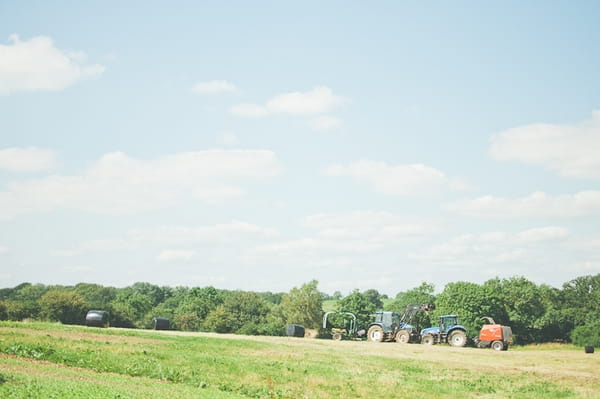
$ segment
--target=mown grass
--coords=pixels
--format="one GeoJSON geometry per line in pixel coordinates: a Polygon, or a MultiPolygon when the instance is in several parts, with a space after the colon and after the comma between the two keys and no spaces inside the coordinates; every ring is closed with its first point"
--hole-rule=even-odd
{"type": "Polygon", "coordinates": [[[325,340],[264,337],[175,336],[154,332],[96,329],[40,323],[0,323],[0,386],[0,398],[52,397],[89,398],[141,398],[174,396],[178,398],[291,398],[434,397],[549,398],[594,397],[594,392],[600,392],[600,377],[593,377],[600,363],[597,358],[562,349],[544,350],[541,359],[535,351],[500,352],[464,348],[458,349],[445,346],[426,348],[420,345],[374,344],[363,342],[337,342],[325,340]],[[589,362],[569,369],[569,359],[563,366],[564,375],[552,372],[561,356],[589,362]]]}

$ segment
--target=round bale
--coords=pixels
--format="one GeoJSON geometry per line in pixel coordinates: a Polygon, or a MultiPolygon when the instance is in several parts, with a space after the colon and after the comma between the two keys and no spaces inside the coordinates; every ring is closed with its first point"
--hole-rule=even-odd
{"type": "Polygon", "coordinates": [[[93,327],[105,327],[105,328],[109,326],[109,312],[102,310],[89,310],[86,315],[86,319],[85,320],[86,326],[93,327]]]}
{"type": "Polygon", "coordinates": [[[585,346],[585,353],[591,354],[594,353],[594,346],[585,346]]]}
{"type": "Polygon", "coordinates": [[[152,328],[155,330],[168,330],[170,327],[170,320],[167,318],[158,317],[154,317],[152,320],[152,328]]]}
{"type": "Polygon", "coordinates": [[[305,335],[305,328],[301,325],[295,324],[291,324],[287,326],[286,330],[286,334],[287,336],[296,337],[304,337],[305,335]]]}

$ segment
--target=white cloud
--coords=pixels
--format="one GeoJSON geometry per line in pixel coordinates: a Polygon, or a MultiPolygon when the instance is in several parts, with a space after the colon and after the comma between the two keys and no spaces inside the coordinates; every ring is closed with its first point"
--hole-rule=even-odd
{"type": "Polygon", "coordinates": [[[64,257],[71,257],[89,253],[104,252],[109,252],[132,248],[132,244],[122,239],[99,239],[95,240],[91,240],[81,243],[74,248],[65,250],[56,250],[51,252],[51,256],[64,257]]]}
{"type": "Polygon", "coordinates": [[[239,144],[239,140],[236,134],[232,132],[226,131],[218,133],[218,141],[219,143],[227,146],[231,146],[239,144]]]}
{"type": "Polygon", "coordinates": [[[336,117],[330,116],[324,115],[326,116],[321,116],[316,118],[309,121],[309,126],[314,130],[321,131],[325,131],[335,129],[341,127],[343,123],[342,119],[336,117]]]}
{"type": "Polygon", "coordinates": [[[311,236],[297,239],[276,242],[256,247],[252,255],[257,256],[283,256],[287,255],[300,256],[328,256],[332,255],[346,257],[348,253],[371,253],[393,248],[402,240],[419,239],[437,230],[437,226],[433,223],[428,221],[385,212],[365,211],[354,211],[335,214],[319,214],[308,216],[301,221],[301,225],[314,231],[311,236]]]}
{"type": "Polygon", "coordinates": [[[0,245],[0,255],[5,254],[9,252],[9,249],[7,247],[0,245]]]}
{"type": "Polygon", "coordinates": [[[28,147],[26,148],[8,148],[0,150],[0,169],[2,169],[17,172],[35,172],[48,170],[52,170],[58,166],[58,162],[55,151],[33,147],[28,147]]]}
{"type": "Polygon", "coordinates": [[[517,233],[497,232],[461,235],[450,240],[422,251],[410,254],[408,258],[429,265],[440,265],[463,266],[465,272],[469,272],[469,267],[489,267],[490,265],[518,263],[530,264],[538,264],[540,260],[532,261],[539,252],[543,253],[554,247],[559,243],[565,243],[570,234],[568,230],[561,227],[550,226],[539,228],[535,228],[517,233]]]}
{"type": "Polygon", "coordinates": [[[252,243],[256,240],[273,238],[279,235],[277,230],[241,221],[234,220],[230,222],[204,226],[160,226],[148,228],[138,228],[129,230],[125,238],[101,239],[85,241],[78,244],[72,248],[52,251],[51,255],[62,257],[72,257],[92,253],[131,250],[135,250],[148,245],[154,248],[158,245],[173,246],[179,246],[208,244],[212,245],[222,243],[233,243],[240,244],[244,242],[252,243]]]}
{"type": "Polygon", "coordinates": [[[167,263],[170,262],[188,262],[192,260],[195,254],[195,251],[185,250],[163,250],[157,255],[156,260],[159,262],[167,263]]]}
{"type": "Polygon", "coordinates": [[[592,112],[592,118],[577,124],[567,125],[533,124],[516,127],[492,136],[490,154],[494,159],[508,161],[517,161],[542,166],[558,173],[562,176],[574,178],[600,179],[600,110],[592,112]]]}
{"type": "Polygon", "coordinates": [[[323,86],[318,86],[307,92],[294,92],[281,94],[272,98],[262,105],[254,104],[240,104],[233,107],[229,110],[232,114],[245,117],[262,117],[275,114],[298,115],[304,116],[309,115],[316,115],[325,113],[349,100],[333,94],[330,88],[323,86]]]}
{"type": "Polygon", "coordinates": [[[212,80],[214,81],[199,82],[194,85],[192,89],[193,92],[201,94],[210,94],[227,93],[234,92],[238,90],[234,84],[224,80],[212,80]]]}
{"type": "Polygon", "coordinates": [[[238,185],[249,180],[261,180],[279,175],[281,168],[275,156],[271,151],[213,150],[172,154],[151,160],[143,160],[132,158],[121,152],[108,153],[80,175],[70,176],[55,175],[29,181],[8,183],[6,191],[0,192],[0,218],[9,218],[19,214],[64,208],[111,214],[136,213],[170,207],[187,198],[194,198],[207,202],[217,202],[242,197],[246,191],[238,185]]]}
{"type": "Polygon", "coordinates": [[[239,241],[239,240],[265,237],[267,238],[277,236],[278,232],[273,229],[263,227],[249,223],[240,221],[233,221],[228,223],[223,223],[210,226],[189,227],[187,226],[161,226],[152,228],[138,229],[131,230],[128,235],[129,239],[135,242],[141,242],[160,243],[173,245],[176,244],[180,245],[205,242],[224,242],[239,241]]]}
{"type": "Polygon", "coordinates": [[[600,215],[600,191],[583,191],[573,194],[552,196],[542,192],[535,192],[526,197],[513,199],[485,196],[473,199],[459,201],[443,206],[446,210],[457,213],[470,216],[489,218],[558,218],[579,217],[589,215],[600,215]]]}
{"type": "Polygon", "coordinates": [[[460,180],[447,178],[444,173],[436,169],[420,164],[398,165],[394,166],[381,162],[366,160],[361,160],[347,165],[334,165],[327,168],[324,173],[329,176],[348,176],[358,181],[371,185],[377,191],[385,194],[398,195],[420,195],[433,193],[448,189],[457,190],[463,190],[467,188],[466,184],[460,180]]]}
{"type": "Polygon", "coordinates": [[[540,242],[545,241],[560,240],[565,238],[569,236],[569,231],[561,227],[551,226],[549,227],[537,228],[531,229],[521,232],[517,234],[517,238],[522,240],[526,242],[540,242]]]}
{"type": "Polygon", "coordinates": [[[72,52],[60,50],[55,47],[51,38],[43,36],[34,37],[29,40],[21,41],[17,35],[11,35],[9,40],[13,43],[8,45],[0,45],[0,95],[6,95],[17,91],[34,90],[61,90],[84,78],[96,77],[104,72],[105,67],[99,64],[89,65],[83,65],[86,56],[80,52],[72,52]]]}

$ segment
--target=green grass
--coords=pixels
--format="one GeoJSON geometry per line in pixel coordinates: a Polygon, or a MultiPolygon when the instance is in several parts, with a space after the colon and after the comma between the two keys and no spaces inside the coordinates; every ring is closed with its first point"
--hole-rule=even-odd
{"type": "Polygon", "coordinates": [[[600,363],[598,357],[560,348],[498,352],[470,348],[430,347],[389,343],[348,342],[274,337],[239,337],[206,335],[178,336],[146,331],[100,329],[39,323],[0,323],[0,398],[140,398],[157,397],[198,398],[301,398],[424,397],[550,398],[593,397],[594,392],[600,392],[600,377],[595,376],[600,363]],[[580,363],[571,362],[580,358],[580,363]]]}

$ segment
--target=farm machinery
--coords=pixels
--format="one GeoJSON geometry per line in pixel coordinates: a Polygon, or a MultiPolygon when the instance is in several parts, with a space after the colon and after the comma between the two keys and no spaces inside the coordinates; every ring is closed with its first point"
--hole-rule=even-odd
{"type": "Polygon", "coordinates": [[[367,332],[367,339],[373,342],[394,341],[400,343],[405,343],[414,342],[418,339],[419,335],[414,326],[410,324],[415,315],[421,311],[429,312],[435,308],[433,304],[414,304],[406,306],[404,313],[384,311],[375,313],[374,321],[368,325],[367,332]]]}
{"type": "Polygon", "coordinates": [[[498,324],[497,325],[491,317],[483,317],[482,319],[488,323],[482,326],[479,336],[473,338],[473,341],[478,348],[486,348],[490,347],[495,350],[500,351],[507,350],[512,340],[512,331],[511,327],[498,324]]]}
{"type": "Polygon", "coordinates": [[[328,329],[332,324],[339,327],[331,327],[330,332],[333,340],[339,340],[364,336],[365,332],[364,330],[357,331],[357,320],[356,315],[350,312],[345,312],[342,311],[338,312],[326,312],[323,317],[323,329],[328,329]]]}
{"type": "Polygon", "coordinates": [[[431,345],[441,343],[447,343],[452,346],[459,347],[464,347],[467,343],[466,328],[458,323],[458,316],[454,315],[444,315],[439,317],[439,324],[440,325],[424,329],[420,332],[422,344],[431,345]]]}

